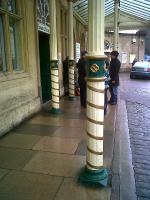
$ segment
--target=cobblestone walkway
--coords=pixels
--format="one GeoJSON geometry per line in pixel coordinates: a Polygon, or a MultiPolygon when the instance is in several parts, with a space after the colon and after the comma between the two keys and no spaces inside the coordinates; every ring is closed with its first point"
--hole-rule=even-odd
{"type": "MultiPolygon", "coordinates": [[[[125,99],[126,101],[127,110],[128,116],[128,121],[130,138],[132,154],[135,175],[136,191],[138,200],[149,200],[150,198],[150,90],[149,88],[145,89],[144,88],[144,83],[141,83],[141,88],[137,87],[136,88],[136,84],[132,87],[128,85],[122,90],[121,94],[121,98],[125,99]]],[[[133,83],[134,85],[134,80],[130,82],[133,83]]]]}

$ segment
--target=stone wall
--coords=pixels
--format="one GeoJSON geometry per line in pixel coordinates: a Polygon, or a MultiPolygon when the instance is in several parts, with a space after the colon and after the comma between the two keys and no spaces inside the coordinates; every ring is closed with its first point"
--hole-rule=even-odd
{"type": "MultiPolygon", "coordinates": [[[[24,11],[24,16],[23,20],[24,22],[24,26],[26,29],[26,45],[22,47],[22,51],[25,56],[24,62],[25,66],[25,71],[11,72],[7,74],[1,74],[0,79],[0,136],[7,132],[28,117],[39,110],[41,105],[39,96],[38,91],[38,78],[37,71],[38,65],[37,60],[37,48],[35,22],[35,15],[34,0],[24,1],[23,7],[24,11]]],[[[22,3],[23,1],[19,2],[22,3]]]]}
{"type": "MultiPolygon", "coordinates": [[[[140,60],[144,60],[145,49],[145,45],[144,38],[143,36],[131,35],[124,34],[120,34],[119,37],[119,51],[120,55],[119,59],[122,60],[122,53],[127,53],[127,62],[121,65],[121,71],[129,71],[132,65],[130,62],[130,54],[135,54],[137,59],[140,60]],[[136,40],[136,43],[132,43],[133,38],[137,39],[136,40]]],[[[109,33],[106,33],[105,35],[105,39],[109,41],[111,43],[113,43],[113,35],[109,33]]]]}

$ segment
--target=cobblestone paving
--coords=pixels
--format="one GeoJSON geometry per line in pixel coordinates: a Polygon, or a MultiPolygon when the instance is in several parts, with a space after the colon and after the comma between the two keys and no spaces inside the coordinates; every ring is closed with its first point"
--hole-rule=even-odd
{"type": "Polygon", "coordinates": [[[131,146],[132,151],[133,163],[135,175],[136,188],[137,198],[139,200],[149,200],[150,198],[150,90],[146,89],[138,88],[134,87],[134,88],[126,86],[124,90],[121,93],[121,98],[125,99],[126,101],[128,117],[129,130],[131,146]]]}

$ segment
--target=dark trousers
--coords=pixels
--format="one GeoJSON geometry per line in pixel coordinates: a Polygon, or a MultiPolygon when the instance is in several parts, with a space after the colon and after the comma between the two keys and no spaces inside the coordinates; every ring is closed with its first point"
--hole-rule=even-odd
{"type": "Polygon", "coordinates": [[[105,92],[104,103],[104,114],[108,113],[107,112],[108,99],[108,95],[107,94],[108,88],[105,88],[105,92]]]}
{"type": "Polygon", "coordinates": [[[79,81],[80,91],[80,100],[81,106],[86,107],[86,83],[83,79],[82,81],[79,81]]]}
{"type": "Polygon", "coordinates": [[[109,87],[110,95],[111,95],[110,102],[115,103],[117,103],[118,97],[118,86],[111,86],[109,87]]]}

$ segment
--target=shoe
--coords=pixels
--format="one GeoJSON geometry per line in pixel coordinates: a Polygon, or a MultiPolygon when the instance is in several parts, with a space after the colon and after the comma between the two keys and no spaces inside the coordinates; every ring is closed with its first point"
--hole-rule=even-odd
{"type": "Polygon", "coordinates": [[[113,105],[117,105],[117,102],[111,102],[108,104],[113,105]]]}
{"type": "Polygon", "coordinates": [[[84,105],[81,105],[82,108],[86,108],[88,106],[84,105]]]}

